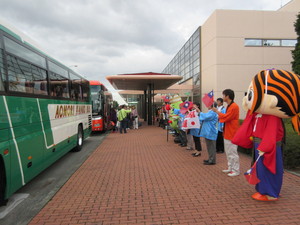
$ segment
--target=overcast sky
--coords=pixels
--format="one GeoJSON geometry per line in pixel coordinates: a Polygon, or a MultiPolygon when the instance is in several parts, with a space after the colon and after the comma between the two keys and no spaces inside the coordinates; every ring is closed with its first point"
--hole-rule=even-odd
{"type": "Polygon", "coordinates": [[[99,80],[106,83],[105,76],[117,74],[144,72],[161,72],[180,49],[197,28],[203,24],[215,9],[276,10],[291,0],[67,0],[0,0],[1,18],[29,36],[39,44],[47,53],[67,66],[78,65],[74,70],[90,80],[99,80]]]}

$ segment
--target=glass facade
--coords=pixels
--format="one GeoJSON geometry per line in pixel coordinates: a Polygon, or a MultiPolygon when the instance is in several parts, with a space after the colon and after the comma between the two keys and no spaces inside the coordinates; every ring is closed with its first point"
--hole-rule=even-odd
{"type": "Polygon", "coordinates": [[[193,79],[193,83],[194,87],[193,92],[193,101],[200,101],[200,63],[200,37],[201,27],[199,27],[193,34],[180,50],[175,56],[169,63],[166,68],[161,73],[180,75],[184,78],[178,83],[182,83],[190,79],[193,79]]]}

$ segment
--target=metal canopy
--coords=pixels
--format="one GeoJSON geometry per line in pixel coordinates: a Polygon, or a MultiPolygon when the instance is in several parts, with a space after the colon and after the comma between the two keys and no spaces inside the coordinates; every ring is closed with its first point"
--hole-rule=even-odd
{"type": "Polygon", "coordinates": [[[107,76],[106,79],[112,84],[115,89],[120,90],[147,90],[150,84],[155,90],[164,90],[182,79],[182,77],[178,75],[175,75],[149,72],[147,73],[124,74],[107,76]]]}
{"type": "Polygon", "coordinates": [[[182,77],[178,75],[165,74],[159,73],[148,72],[148,73],[123,74],[117,75],[107,76],[106,78],[112,85],[115,89],[120,90],[140,90],[144,91],[144,96],[143,100],[144,106],[145,121],[148,121],[148,125],[152,125],[154,122],[154,110],[153,106],[154,98],[154,90],[164,90],[182,79],[182,77]]]}

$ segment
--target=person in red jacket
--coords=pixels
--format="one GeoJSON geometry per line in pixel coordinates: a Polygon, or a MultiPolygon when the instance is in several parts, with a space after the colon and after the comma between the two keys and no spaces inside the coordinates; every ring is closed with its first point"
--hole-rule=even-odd
{"type": "Polygon", "coordinates": [[[254,145],[254,152],[255,162],[252,176],[256,177],[255,182],[248,182],[256,185],[255,187],[257,192],[252,195],[253,199],[261,201],[273,201],[278,200],[279,194],[282,186],[283,176],[282,143],[284,135],[284,130],[283,123],[281,118],[292,118],[292,123],[296,132],[300,135],[300,79],[299,75],[283,70],[278,70],[272,69],[270,70],[264,70],[255,75],[248,89],[247,95],[243,98],[243,108],[248,111],[245,119],[242,125],[234,137],[232,142],[245,148],[252,148],[254,145]]]}
{"type": "Polygon", "coordinates": [[[234,99],[235,95],[233,90],[229,89],[225,89],[223,92],[223,99],[227,104],[226,113],[222,113],[220,112],[215,108],[211,109],[218,114],[219,120],[222,123],[224,123],[224,129],[223,133],[224,137],[224,148],[226,155],[228,163],[228,168],[222,171],[225,173],[228,173],[228,176],[238,176],[240,173],[239,156],[237,150],[237,145],[233,144],[231,140],[237,131],[239,127],[239,107],[234,101],[234,99]]]}

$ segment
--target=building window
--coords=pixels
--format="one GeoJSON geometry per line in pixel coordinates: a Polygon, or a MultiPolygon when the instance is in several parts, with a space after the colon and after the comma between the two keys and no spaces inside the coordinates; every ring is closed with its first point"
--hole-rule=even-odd
{"type": "Polygon", "coordinates": [[[293,47],[297,44],[297,40],[295,39],[245,39],[244,42],[244,46],[248,46],[269,47],[293,47]]]}
{"type": "Polygon", "coordinates": [[[297,42],[297,40],[281,40],[281,45],[285,47],[292,47],[296,46],[297,42]]]}
{"type": "Polygon", "coordinates": [[[280,40],[263,40],[263,46],[275,46],[273,47],[277,46],[280,46],[280,40]]]}
{"type": "Polygon", "coordinates": [[[262,40],[260,39],[245,39],[244,44],[246,46],[262,46],[262,40]]]}

